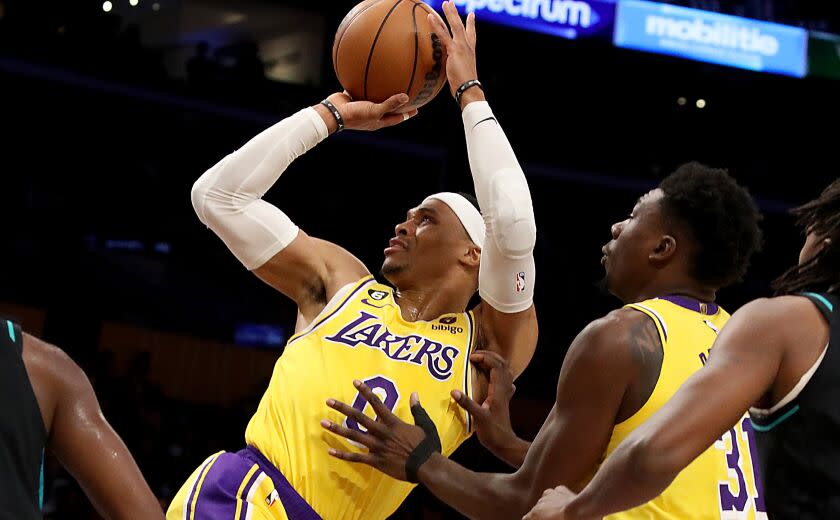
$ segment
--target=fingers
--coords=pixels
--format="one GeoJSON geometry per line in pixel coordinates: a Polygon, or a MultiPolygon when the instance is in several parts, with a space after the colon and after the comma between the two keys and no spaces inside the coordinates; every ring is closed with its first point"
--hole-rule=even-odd
{"type": "Polygon", "coordinates": [[[489,404],[493,402],[493,399],[495,395],[498,377],[498,370],[490,370],[489,383],[487,389],[487,395],[485,399],[485,404],[489,404]]]}
{"type": "Polygon", "coordinates": [[[327,405],[349,418],[356,419],[357,423],[364,427],[371,433],[382,433],[383,427],[360,411],[342,402],[331,399],[327,399],[327,405]]]}
{"type": "Polygon", "coordinates": [[[380,122],[382,123],[383,127],[388,127],[403,123],[404,122],[418,114],[418,110],[414,109],[413,111],[396,114],[387,114],[381,118],[380,122]]]}
{"type": "Polygon", "coordinates": [[[381,115],[387,114],[393,112],[408,103],[409,99],[408,95],[401,93],[402,94],[397,94],[390,97],[382,103],[376,105],[377,112],[381,115]]]}
{"type": "Polygon", "coordinates": [[[509,364],[507,360],[497,353],[483,350],[471,354],[470,361],[479,368],[485,371],[491,371],[495,369],[500,369],[509,370],[509,364]]]}
{"type": "Polygon", "coordinates": [[[457,10],[457,9],[452,1],[447,1],[442,4],[442,7],[444,14],[452,32],[453,39],[462,38],[466,38],[464,25],[457,10]]]}
{"type": "Polygon", "coordinates": [[[466,34],[467,40],[471,48],[475,48],[477,38],[475,26],[475,12],[470,12],[467,17],[466,28],[466,34]]]}
{"type": "Polygon", "coordinates": [[[420,404],[419,396],[417,392],[413,392],[410,397],[410,406],[414,406],[420,404]]]}
{"type": "Polygon", "coordinates": [[[427,16],[428,20],[432,27],[433,32],[440,38],[441,42],[445,47],[451,44],[452,38],[449,30],[446,26],[442,18],[436,13],[429,13],[427,16]]]}
{"type": "Polygon", "coordinates": [[[457,402],[459,406],[474,416],[482,414],[485,410],[475,401],[462,392],[454,389],[451,393],[452,398],[457,402]]]}
{"type": "Polygon", "coordinates": [[[376,415],[378,420],[388,423],[393,416],[392,412],[386,407],[375,393],[365,384],[357,380],[354,381],[354,385],[365,399],[370,403],[376,415]]]}
{"type": "Polygon", "coordinates": [[[366,435],[359,431],[348,428],[344,426],[325,419],[320,422],[320,423],[323,428],[337,435],[341,436],[350,440],[371,448],[376,442],[375,438],[370,435],[366,435]]]}
{"type": "Polygon", "coordinates": [[[329,455],[342,460],[370,465],[375,467],[374,463],[374,459],[372,455],[367,453],[346,452],[330,448],[328,451],[329,455]]]}

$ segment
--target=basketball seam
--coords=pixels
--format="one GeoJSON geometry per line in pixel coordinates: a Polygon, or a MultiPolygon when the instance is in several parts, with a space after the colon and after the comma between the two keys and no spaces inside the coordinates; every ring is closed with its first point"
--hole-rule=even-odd
{"type": "Polygon", "coordinates": [[[432,12],[428,6],[423,2],[419,0],[410,0],[416,5],[414,6],[420,7],[428,14],[432,14],[432,12]]]}
{"type": "Polygon", "coordinates": [[[340,35],[336,35],[336,43],[334,47],[333,60],[334,71],[337,77],[338,73],[337,67],[339,50],[344,36],[352,24],[362,14],[382,1],[383,0],[377,0],[355,14],[347,23],[340,35]]]}
{"type": "Polygon", "coordinates": [[[403,0],[397,0],[397,1],[388,12],[384,18],[378,29],[375,37],[371,45],[371,47],[365,68],[363,88],[363,97],[367,100],[367,83],[370,65],[374,51],[376,47],[376,44],[384,26],[392,13],[403,0]]]}
{"type": "Polygon", "coordinates": [[[414,40],[415,44],[413,65],[411,74],[406,91],[406,93],[410,92],[411,88],[413,84],[416,72],[419,50],[419,36],[417,30],[416,11],[419,5],[416,2],[412,10],[412,20],[414,28],[414,40]]]}

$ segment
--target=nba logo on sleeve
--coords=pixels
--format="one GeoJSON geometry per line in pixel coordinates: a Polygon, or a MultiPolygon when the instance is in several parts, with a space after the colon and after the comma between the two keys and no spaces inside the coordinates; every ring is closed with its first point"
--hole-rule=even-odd
{"type": "Polygon", "coordinates": [[[520,293],[526,290],[526,277],[525,272],[517,272],[515,280],[515,289],[516,293],[520,293]]]}

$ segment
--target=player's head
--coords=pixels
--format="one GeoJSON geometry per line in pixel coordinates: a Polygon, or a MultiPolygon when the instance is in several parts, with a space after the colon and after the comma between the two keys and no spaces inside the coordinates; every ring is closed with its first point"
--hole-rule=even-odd
{"type": "Polygon", "coordinates": [[[632,301],[652,288],[672,287],[686,289],[700,287],[714,291],[740,280],[748,266],[751,255],[761,246],[761,232],[758,225],[760,216],[749,193],[722,169],[715,169],[694,162],[683,165],[661,182],[659,186],[641,197],[628,218],[612,226],[612,240],[604,247],[607,290],[625,301],[632,301]]]}
{"type": "Polygon", "coordinates": [[[840,179],[837,179],[828,186],[818,198],[792,210],[797,219],[798,224],[806,235],[805,244],[800,252],[798,265],[790,269],[773,283],[778,294],[789,294],[807,290],[821,292],[837,292],[840,287],[840,179]]]}
{"type": "Polygon", "coordinates": [[[478,271],[481,247],[484,241],[484,224],[475,198],[467,194],[443,192],[427,197],[421,204],[407,212],[406,220],[395,227],[395,237],[390,241],[381,270],[386,279],[400,290],[405,290],[440,283],[455,284],[471,288],[471,294],[477,290],[478,271]]]}

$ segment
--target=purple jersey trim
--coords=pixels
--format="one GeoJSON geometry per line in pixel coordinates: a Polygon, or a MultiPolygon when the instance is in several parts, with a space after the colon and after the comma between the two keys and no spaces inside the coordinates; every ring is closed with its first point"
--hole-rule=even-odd
{"type": "Polygon", "coordinates": [[[718,303],[710,302],[702,302],[696,299],[680,295],[668,295],[658,298],[660,299],[668,301],[686,309],[706,315],[713,315],[717,313],[719,309],[718,303]]]}

